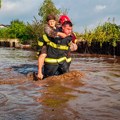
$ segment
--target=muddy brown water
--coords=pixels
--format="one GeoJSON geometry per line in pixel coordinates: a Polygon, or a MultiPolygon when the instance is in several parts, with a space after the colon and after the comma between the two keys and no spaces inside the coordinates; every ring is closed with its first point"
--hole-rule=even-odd
{"type": "Polygon", "coordinates": [[[29,73],[37,70],[37,61],[35,57],[35,52],[20,49],[6,48],[0,48],[0,120],[94,120],[119,120],[120,114],[120,57],[110,56],[97,55],[73,54],[73,60],[70,67],[70,72],[60,76],[56,76],[48,78],[42,81],[33,81],[31,77],[26,75],[29,73]]]}

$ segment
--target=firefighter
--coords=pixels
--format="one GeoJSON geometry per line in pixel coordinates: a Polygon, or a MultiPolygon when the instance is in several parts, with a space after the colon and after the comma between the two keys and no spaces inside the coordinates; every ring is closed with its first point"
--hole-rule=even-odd
{"type": "MultiPolygon", "coordinates": [[[[57,23],[55,15],[49,14],[46,18],[46,22],[48,23],[45,24],[44,31],[47,36],[54,39],[54,38],[59,37],[64,38],[68,36],[64,33],[56,30],[57,29],[56,26],[56,21],[57,23]]],[[[46,47],[46,46],[45,44],[42,48],[41,53],[39,56],[38,61],[38,73],[37,77],[40,79],[44,78],[43,77],[42,70],[42,66],[43,68],[45,58],[47,55],[46,50],[47,52],[46,47]]]]}
{"type": "Polygon", "coordinates": [[[64,33],[68,36],[64,38],[58,37],[54,39],[47,36],[48,35],[42,35],[44,36],[40,39],[39,44],[40,46],[40,43],[42,48],[43,45],[47,45],[47,57],[45,59],[44,72],[44,76],[46,77],[54,75],[62,74],[66,72],[68,72],[69,68],[69,64],[67,64],[71,62],[71,58],[68,55],[69,50],[70,52],[70,43],[72,40],[71,31],[72,33],[72,23],[69,21],[65,21],[62,25],[62,31],[60,31],[64,33]]]}

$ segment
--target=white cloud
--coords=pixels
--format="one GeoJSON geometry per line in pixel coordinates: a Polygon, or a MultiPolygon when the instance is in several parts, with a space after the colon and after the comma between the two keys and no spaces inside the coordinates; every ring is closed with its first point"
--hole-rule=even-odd
{"type": "Polygon", "coordinates": [[[98,11],[101,11],[105,9],[106,7],[106,5],[96,5],[95,9],[98,11]]]}
{"type": "Polygon", "coordinates": [[[30,0],[22,0],[16,1],[8,0],[10,1],[6,0],[5,0],[2,5],[1,12],[2,13],[11,13],[13,15],[14,14],[18,14],[16,15],[20,14],[27,13],[27,12],[32,10],[36,5],[36,1],[35,3],[34,0],[28,1],[30,0]]]}
{"type": "Polygon", "coordinates": [[[10,21],[17,19],[21,20],[25,22],[31,22],[33,20],[33,16],[37,16],[38,18],[38,10],[40,6],[40,4],[44,1],[40,0],[35,0],[37,1],[33,0],[3,0],[1,9],[0,10],[0,23],[5,24],[10,24],[10,21]]]}
{"type": "Polygon", "coordinates": [[[15,7],[16,9],[17,4],[15,3],[9,2],[11,1],[7,1],[3,4],[2,9],[3,7],[2,11],[13,11],[14,9],[15,7]]]}

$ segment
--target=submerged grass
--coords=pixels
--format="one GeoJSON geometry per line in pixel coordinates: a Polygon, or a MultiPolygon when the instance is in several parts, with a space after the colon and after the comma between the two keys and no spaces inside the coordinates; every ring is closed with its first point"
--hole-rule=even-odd
{"type": "Polygon", "coordinates": [[[71,99],[73,99],[77,97],[75,96],[70,94],[71,91],[72,93],[73,89],[69,88],[59,85],[53,85],[55,86],[48,87],[47,92],[47,93],[44,97],[43,101],[42,102],[43,104],[48,106],[51,107],[58,107],[65,103],[71,99]],[[69,91],[69,95],[68,93],[69,91]]]}

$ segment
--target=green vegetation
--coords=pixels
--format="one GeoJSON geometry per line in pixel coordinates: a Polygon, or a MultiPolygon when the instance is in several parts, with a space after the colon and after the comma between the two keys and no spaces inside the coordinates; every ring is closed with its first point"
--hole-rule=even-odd
{"type": "Polygon", "coordinates": [[[102,25],[98,25],[94,30],[89,31],[85,30],[85,33],[82,35],[83,39],[88,40],[86,41],[90,44],[88,45],[91,45],[91,42],[99,42],[101,47],[104,42],[110,42],[108,43],[112,44],[112,46],[116,47],[118,41],[120,41],[120,27],[114,23],[114,21],[112,22],[108,21],[106,22],[102,25]]]}
{"type": "Polygon", "coordinates": [[[47,15],[52,14],[57,16],[61,13],[60,9],[57,9],[52,1],[53,0],[44,0],[43,4],[41,5],[39,10],[38,15],[41,16],[41,22],[44,23],[46,22],[46,19],[47,15]]]}
{"type": "Polygon", "coordinates": [[[27,27],[24,23],[24,22],[17,20],[15,20],[11,22],[10,26],[0,29],[0,38],[16,38],[20,39],[21,43],[26,43],[28,39],[29,41],[30,37],[30,36],[27,31],[27,27]]]}

